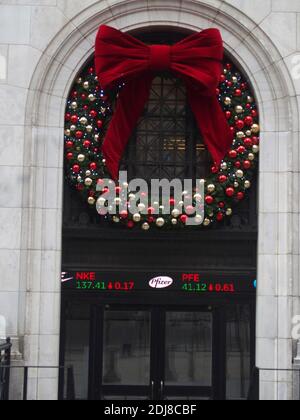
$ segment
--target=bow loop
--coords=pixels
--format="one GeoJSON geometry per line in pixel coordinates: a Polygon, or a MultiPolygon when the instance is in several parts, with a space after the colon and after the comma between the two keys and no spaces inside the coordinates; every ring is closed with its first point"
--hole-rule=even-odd
{"type": "Polygon", "coordinates": [[[208,29],[190,36],[173,46],[165,45],[155,45],[149,46],[129,35],[104,25],[99,30],[96,41],[95,64],[100,84],[105,89],[116,87],[118,83],[125,82],[125,87],[120,93],[117,107],[105,138],[102,150],[107,162],[107,166],[114,178],[118,178],[118,166],[130,136],[141,114],[148,99],[152,81],[155,76],[155,72],[170,70],[186,81],[189,101],[206,144],[216,164],[220,163],[232,144],[233,136],[228,124],[216,97],[216,91],[219,81],[223,56],[223,43],[219,29],[208,29]]]}

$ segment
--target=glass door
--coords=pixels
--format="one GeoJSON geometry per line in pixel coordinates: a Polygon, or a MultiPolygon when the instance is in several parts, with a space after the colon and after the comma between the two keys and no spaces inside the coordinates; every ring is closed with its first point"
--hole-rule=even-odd
{"type": "Polygon", "coordinates": [[[101,398],[107,400],[129,400],[148,399],[155,400],[174,399],[178,400],[201,399],[212,399],[213,333],[213,313],[202,311],[170,311],[160,308],[152,308],[147,311],[114,308],[105,310],[103,318],[103,344],[101,392],[101,398]]]}
{"type": "Polygon", "coordinates": [[[161,380],[161,399],[182,399],[186,400],[193,399],[208,399],[212,398],[212,390],[213,332],[213,316],[211,312],[205,312],[195,311],[193,312],[181,311],[176,312],[170,311],[165,312],[165,353],[164,357],[165,363],[164,372],[164,376],[161,380]]]}

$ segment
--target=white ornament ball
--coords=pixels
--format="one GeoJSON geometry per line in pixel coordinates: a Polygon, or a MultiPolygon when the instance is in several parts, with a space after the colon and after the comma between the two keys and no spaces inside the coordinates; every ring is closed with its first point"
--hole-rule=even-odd
{"type": "Polygon", "coordinates": [[[237,170],[236,173],[237,178],[242,178],[244,176],[244,172],[241,170],[237,170]]]}
{"type": "Polygon", "coordinates": [[[86,178],[85,181],[85,185],[87,186],[91,186],[93,182],[94,181],[90,178],[86,178]]]}
{"type": "Polygon", "coordinates": [[[138,205],[138,210],[141,212],[145,211],[146,207],[145,204],[141,203],[138,205]]]}
{"type": "Polygon", "coordinates": [[[141,215],[138,213],[137,213],[133,215],[133,220],[136,224],[137,223],[141,221],[141,215]]]}
{"type": "Polygon", "coordinates": [[[150,227],[149,223],[145,223],[142,225],[142,229],[146,231],[147,231],[151,228],[150,227]]]}
{"type": "Polygon", "coordinates": [[[172,225],[174,225],[174,226],[178,224],[178,220],[176,219],[172,219],[171,223],[172,221],[172,225]]]}
{"type": "Polygon", "coordinates": [[[214,192],[215,190],[215,185],[213,184],[209,184],[207,187],[207,191],[210,193],[214,192]]]}
{"type": "Polygon", "coordinates": [[[173,213],[171,213],[174,218],[178,218],[180,214],[180,211],[177,209],[175,209],[171,212],[173,213]]]}
{"type": "Polygon", "coordinates": [[[159,227],[163,227],[165,224],[165,220],[162,218],[158,218],[156,221],[156,225],[159,227]]]}
{"type": "Polygon", "coordinates": [[[83,162],[85,159],[85,155],[81,154],[79,154],[77,159],[78,159],[79,162],[83,162]]]}

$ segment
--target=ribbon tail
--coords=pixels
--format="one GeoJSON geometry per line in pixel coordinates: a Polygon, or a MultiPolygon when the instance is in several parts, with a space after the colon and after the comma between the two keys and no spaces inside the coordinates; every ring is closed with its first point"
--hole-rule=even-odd
{"type": "Polygon", "coordinates": [[[189,86],[188,89],[189,102],[197,121],[198,126],[203,136],[204,141],[216,165],[219,166],[231,147],[233,142],[233,134],[231,131],[222,109],[216,96],[209,97],[201,96],[195,88],[189,86]]]}
{"type": "Polygon", "coordinates": [[[149,97],[153,76],[142,75],[142,76],[127,83],[120,93],[115,111],[106,134],[102,148],[102,152],[106,161],[107,168],[114,180],[118,180],[120,162],[133,131],[136,126],[139,119],[143,112],[146,103],[149,97]]]}

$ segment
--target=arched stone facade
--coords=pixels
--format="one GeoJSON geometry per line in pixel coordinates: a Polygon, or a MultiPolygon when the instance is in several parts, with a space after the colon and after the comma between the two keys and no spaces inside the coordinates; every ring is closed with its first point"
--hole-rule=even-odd
{"type": "MultiPolygon", "coordinates": [[[[77,73],[93,51],[95,34],[100,24],[105,23],[126,31],[150,26],[177,27],[199,30],[214,26],[221,29],[227,52],[238,62],[251,81],[259,103],[262,131],[261,135],[259,227],[257,322],[257,366],[261,368],[290,368],[293,356],[291,330],[293,315],[300,313],[298,276],[299,244],[298,229],[299,207],[298,191],[299,153],[299,114],[295,88],[282,51],[255,21],[229,3],[240,3],[217,0],[154,0],[109,0],[100,2],[89,1],[90,6],[82,10],[79,2],[73,2],[73,9],[63,10],[67,21],[45,49],[35,69],[28,92],[25,122],[24,172],[28,182],[24,183],[22,201],[21,272],[19,300],[19,336],[25,338],[19,342],[26,364],[57,366],[59,359],[60,277],[62,216],[63,160],[63,135],[65,102],[68,92],[77,73]]],[[[30,397],[42,399],[57,398],[57,378],[55,372],[34,372],[30,384],[30,397]]],[[[271,399],[288,399],[291,395],[289,376],[283,381],[277,380],[273,374],[263,373],[261,379],[261,397],[271,399]]]]}

